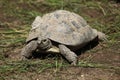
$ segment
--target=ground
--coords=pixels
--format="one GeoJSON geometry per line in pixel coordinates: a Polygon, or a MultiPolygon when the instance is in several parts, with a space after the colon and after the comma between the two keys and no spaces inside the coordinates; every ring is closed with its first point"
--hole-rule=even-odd
{"type": "Polygon", "coordinates": [[[114,0],[93,0],[89,1],[85,0],[33,0],[35,1],[29,0],[18,0],[20,1],[12,0],[1,0],[0,3],[0,56],[0,80],[120,80],[120,8],[120,4],[115,2],[114,0]],[[77,66],[72,66],[65,61],[60,55],[53,55],[49,54],[43,57],[44,56],[42,56],[38,58],[34,58],[27,61],[21,61],[20,58],[20,53],[22,48],[25,44],[25,40],[31,27],[31,24],[36,16],[39,15],[41,16],[49,12],[51,12],[59,9],[62,9],[72,11],[80,15],[87,21],[90,26],[98,30],[104,32],[107,36],[108,34],[108,41],[104,42],[100,42],[92,48],[91,43],[90,43],[85,47],[77,52],[75,53],[79,54],[78,61],[79,59],[77,66]],[[87,46],[87,51],[86,49],[87,46]]]}

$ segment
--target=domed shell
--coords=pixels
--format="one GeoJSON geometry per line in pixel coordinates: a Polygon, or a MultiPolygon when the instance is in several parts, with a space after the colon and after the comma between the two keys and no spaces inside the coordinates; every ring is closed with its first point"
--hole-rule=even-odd
{"type": "MultiPolygon", "coordinates": [[[[74,46],[89,42],[90,41],[96,37],[97,35],[97,31],[91,28],[84,19],[80,16],[72,12],[67,11],[63,10],[57,10],[57,11],[50,13],[47,14],[43,16],[39,23],[38,22],[39,26],[37,32],[36,36],[37,35],[40,39],[41,36],[43,36],[50,39],[54,41],[62,44],[74,46]]],[[[28,40],[30,40],[29,38],[28,40]]]]}

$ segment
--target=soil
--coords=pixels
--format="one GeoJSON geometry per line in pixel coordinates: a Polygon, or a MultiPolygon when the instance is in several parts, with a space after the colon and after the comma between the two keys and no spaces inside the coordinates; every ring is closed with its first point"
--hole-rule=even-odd
{"type": "MultiPolygon", "coordinates": [[[[17,73],[19,74],[14,73],[11,75],[10,73],[9,76],[13,76],[17,78],[14,79],[27,80],[120,80],[120,55],[119,51],[120,53],[120,47],[118,50],[118,45],[119,47],[120,43],[115,44],[108,48],[104,45],[102,44],[104,43],[101,43],[99,44],[93,48],[91,50],[93,51],[89,51],[89,50],[85,52],[80,55],[79,56],[79,61],[87,61],[88,63],[101,64],[108,67],[103,68],[105,67],[86,67],[72,66],[62,67],[58,69],[54,68],[55,67],[46,69],[39,73],[37,72],[31,71],[23,73],[17,73]]],[[[20,54],[19,54],[21,50],[21,48],[16,48],[12,51],[10,51],[6,53],[10,54],[7,59],[11,60],[16,61],[20,59],[20,54]]],[[[52,61],[53,61],[52,57],[51,59],[48,59],[52,61]]],[[[46,59],[41,59],[44,61],[46,61],[46,59]]]]}

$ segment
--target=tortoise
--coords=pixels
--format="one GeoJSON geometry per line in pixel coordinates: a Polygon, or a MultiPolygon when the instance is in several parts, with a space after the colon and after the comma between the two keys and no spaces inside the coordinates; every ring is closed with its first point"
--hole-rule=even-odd
{"type": "Polygon", "coordinates": [[[56,11],[46,14],[43,16],[42,17],[38,16],[36,17],[31,26],[32,26],[32,28],[29,33],[29,35],[26,40],[26,46],[22,49],[21,53],[22,59],[29,59],[34,51],[39,50],[40,52],[49,53],[59,53],[64,56],[69,63],[73,65],[76,65],[78,60],[77,59],[77,54],[74,52],[79,49],[80,49],[84,46],[89,42],[98,37],[98,40],[102,40],[103,41],[107,39],[105,34],[101,32],[96,30],[96,29],[91,28],[83,18],[77,14],[76,13],[64,10],[56,10],[56,11]]]}

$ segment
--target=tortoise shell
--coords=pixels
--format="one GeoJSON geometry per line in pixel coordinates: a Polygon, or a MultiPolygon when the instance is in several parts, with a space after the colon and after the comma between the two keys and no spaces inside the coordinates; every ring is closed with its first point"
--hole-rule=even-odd
{"type": "Polygon", "coordinates": [[[56,11],[55,11],[51,13],[46,14],[42,17],[39,16],[37,17],[36,18],[32,25],[32,28],[28,37],[26,41],[28,42],[36,38],[43,38],[41,37],[49,38],[49,39],[62,44],[67,45],[75,46],[80,45],[84,43],[86,43],[92,40],[96,37],[97,37],[97,32],[96,30],[91,28],[83,18],[77,14],[75,14],[75,13],[64,10],[58,10],[56,11]]]}

